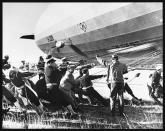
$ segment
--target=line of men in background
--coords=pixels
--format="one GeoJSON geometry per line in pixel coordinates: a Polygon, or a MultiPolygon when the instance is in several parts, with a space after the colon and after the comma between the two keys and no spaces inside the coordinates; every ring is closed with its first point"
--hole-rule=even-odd
{"type": "MultiPolygon", "coordinates": [[[[35,73],[26,72],[22,72],[15,68],[9,72],[9,76],[10,80],[5,83],[11,82],[16,88],[18,93],[17,98],[26,98],[27,102],[29,100],[32,104],[37,113],[40,115],[44,112],[44,107],[40,99],[44,99],[49,101],[53,105],[60,107],[65,107],[68,111],[67,116],[72,117],[77,116],[77,111],[81,111],[78,105],[77,97],[74,94],[78,94],[79,101],[83,101],[82,95],[86,96],[90,104],[95,104],[99,101],[103,106],[110,106],[111,112],[113,117],[115,114],[115,107],[117,95],[119,98],[119,112],[122,117],[124,111],[124,107],[123,94],[126,90],[132,97],[141,102],[141,99],[138,99],[133,93],[131,89],[128,84],[124,82],[123,74],[128,73],[127,66],[124,64],[120,63],[118,59],[119,59],[117,54],[112,55],[112,56],[112,62],[111,66],[107,61],[102,60],[100,57],[96,56],[96,58],[99,63],[108,67],[108,75],[100,75],[94,76],[89,74],[89,69],[95,66],[88,63],[88,65],[84,65],[83,61],[79,61],[78,63],[68,62],[66,58],[61,59],[62,63],[59,65],[56,64],[56,60],[49,54],[46,58],[46,63],[41,55],[40,57],[37,66],[38,71],[39,79],[35,84],[31,81],[29,79],[25,79],[25,77],[34,76],[35,73]],[[102,77],[107,77],[107,82],[110,89],[110,100],[103,98],[93,87],[92,80],[102,77]],[[79,76],[75,79],[73,73],[76,68],[79,67],[79,76]]],[[[160,81],[160,72],[156,71],[153,75],[152,79],[153,83],[150,87],[151,90],[149,90],[151,95],[155,100],[158,97],[154,95],[160,85],[158,85],[158,81],[160,81]]],[[[10,68],[8,61],[9,57],[5,57],[3,60],[3,69],[5,70],[10,68]]],[[[4,83],[3,90],[3,95],[7,96],[4,90],[6,89],[4,83]]],[[[25,61],[22,61],[23,66],[19,69],[23,69],[25,66],[25,61]]],[[[3,72],[3,81],[7,80],[3,72]]],[[[10,96],[9,98],[15,102],[14,98],[10,96]]],[[[20,107],[19,103],[18,101],[16,105],[20,107]]],[[[30,68],[25,68],[28,69],[30,68]]]]}

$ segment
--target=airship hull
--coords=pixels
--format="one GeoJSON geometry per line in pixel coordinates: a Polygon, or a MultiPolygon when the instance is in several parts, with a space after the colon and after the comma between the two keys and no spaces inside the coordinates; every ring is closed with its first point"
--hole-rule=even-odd
{"type": "MultiPolygon", "coordinates": [[[[51,31],[47,30],[44,32],[38,33],[36,38],[36,42],[38,46],[43,52],[51,54],[55,57],[58,58],[66,57],[71,60],[75,60],[76,61],[80,59],[85,59],[84,57],[78,54],[72,49],[69,45],[73,44],[88,56],[88,59],[92,59],[96,54],[102,54],[107,53],[107,50],[118,48],[123,48],[131,46],[138,46],[142,44],[146,44],[148,42],[158,42],[158,46],[162,46],[162,39],[162,9],[161,4],[156,5],[158,6],[153,6],[153,4],[148,5],[144,3],[134,3],[122,7],[112,11],[107,12],[98,16],[88,19],[85,21],[80,21],[76,24],[72,25],[72,23],[68,24],[70,21],[69,19],[61,22],[51,27],[51,31]],[[56,46],[56,41],[63,41],[65,44],[65,46],[57,51],[57,49],[52,47],[56,46]],[[60,31],[59,27],[56,30],[55,26],[59,26],[59,25],[63,28],[60,31]]],[[[83,18],[83,13],[82,16],[83,18]]]]}

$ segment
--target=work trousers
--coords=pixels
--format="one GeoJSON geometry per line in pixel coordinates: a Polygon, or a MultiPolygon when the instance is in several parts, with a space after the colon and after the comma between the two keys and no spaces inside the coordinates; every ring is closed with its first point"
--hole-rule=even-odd
{"type": "Polygon", "coordinates": [[[23,88],[21,88],[17,87],[17,92],[22,96],[28,99],[31,103],[36,105],[37,106],[41,105],[40,104],[38,97],[36,96],[32,90],[33,90],[34,89],[30,90],[32,89],[29,89],[25,84],[23,88]]]}
{"type": "Polygon", "coordinates": [[[118,103],[119,113],[122,114],[123,114],[124,108],[123,94],[124,90],[124,81],[123,83],[121,82],[115,82],[111,83],[110,100],[110,109],[113,115],[115,114],[115,109],[117,94],[119,98],[119,105],[118,103]]]}
{"type": "Polygon", "coordinates": [[[47,91],[46,82],[44,78],[42,78],[38,80],[35,85],[35,90],[37,93],[39,98],[46,100],[48,100],[48,96],[47,91]]]}
{"type": "Polygon", "coordinates": [[[158,98],[158,96],[159,98],[161,93],[162,87],[159,83],[152,83],[151,86],[152,90],[151,88],[151,95],[153,95],[158,98]]]}
{"type": "Polygon", "coordinates": [[[151,86],[147,84],[148,89],[149,93],[149,95],[156,103],[161,104],[161,103],[158,99],[158,98],[163,96],[163,88],[159,83],[158,85],[152,84],[151,86]]]}
{"type": "Polygon", "coordinates": [[[3,94],[6,98],[8,100],[12,103],[15,103],[17,101],[15,97],[14,98],[14,93],[13,95],[9,89],[7,89],[3,84],[2,87],[3,94]]]}
{"type": "Polygon", "coordinates": [[[81,89],[83,90],[82,94],[90,98],[91,104],[95,104],[95,99],[100,102],[105,106],[107,106],[106,98],[105,100],[96,90],[95,91],[93,87],[89,87],[86,89],[81,89]]]}
{"type": "MultiPolygon", "coordinates": [[[[138,100],[138,99],[133,93],[133,92],[127,83],[124,83],[124,92],[122,93],[126,92],[132,96],[134,98],[138,100]]],[[[108,87],[111,88],[111,83],[110,84],[109,82],[108,87]]]]}
{"type": "Polygon", "coordinates": [[[58,106],[64,106],[65,107],[71,104],[69,100],[67,100],[67,98],[65,94],[61,91],[57,85],[53,85],[51,86],[47,86],[47,91],[50,102],[51,102],[57,105],[58,106]]]}

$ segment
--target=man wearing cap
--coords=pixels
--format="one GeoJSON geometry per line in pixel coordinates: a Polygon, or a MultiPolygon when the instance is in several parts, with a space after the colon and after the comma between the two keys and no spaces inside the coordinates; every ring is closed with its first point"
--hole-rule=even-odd
{"type": "Polygon", "coordinates": [[[19,68],[19,69],[24,70],[25,70],[25,60],[22,60],[21,62],[22,64],[19,68]]]}
{"type": "Polygon", "coordinates": [[[45,78],[48,90],[50,88],[52,88],[52,86],[57,86],[57,88],[59,84],[62,76],[61,75],[61,74],[65,74],[66,70],[67,69],[63,70],[59,70],[57,64],[55,62],[56,60],[50,55],[49,54],[46,58],[46,61],[47,65],[45,69],[45,78]]]}
{"type": "Polygon", "coordinates": [[[161,74],[161,68],[162,67],[158,66],[156,67],[156,71],[154,71],[154,73],[150,76],[151,78],[151,86],[148,85],[149,89],[149,94],[151,97],[152,98],[153,98],[155,102],[161,105],[161,102],[156,98],[159,98],[160,92],[161,94],[160,89],[161,91],[163,87],[161,86],[160,81],[162,79],[161,74]]]}
{"type": "Polygon", "coordinates": [[[96,100],[97,101],[101,102],[102,105],[107,106],[108,104],[106,100],[106,99],[103,98],[98,92],[94,90],[92,80],[97,79],[103,77],[105,77],[105,75],[89,75],[89,71],[88,68],[84,68],[83,67],[82,72],[83,75],[79,78],[80,82],[80,86],[82,89],[82,95],[88,96],[87,97],[90,104],[96,104],[96,100]]]}
{"type": "Polygon", "coordinates": [[[124,83],[123,74],[127,73],[128,72],[127,67],[125,64],[120,63],[118,59],[118,55],[117,54],[113,54],[112,57],[112,64],[110,65],[109,66],[108,62],[104,61],[103,60],[98,58],[98,56],[96,56],[96,58],[99,62],[105,64],[103,65],[108,66],[108,72],[107,79],[107,83],[111,83],[111,85],[110,90],[111,88],[110,95],[110,106],[111,112],[114,117],[115,113],[115,108],[116,98],[118,94],[120,104],[119,105],[119,112],[121,116],[123,116],[124,104],[123,97],[124,87],[124,83]],[[109,78],[110,76],[110,80],[109,78]]]}
{"type": "MultiPolygon", "coordinates": [[[[2,96],[6,96],[5,97],[10,103],[15,105],[17,107],[22,111],[22,110],[21,106],[12,92],[8,87],[7,89],[7,84],[11,83],[11,82],[6,76],[3,71],[6,70],[10,69],[11,67],[12,66],[8,63],[9,57],[7,54],[2,61],[2,96]]],[[[6,112],[9,111],[10,108],[9,107],[6,111],[6,109],[2,109],[2,112],[6,112]]]]}
{"type": "Polygon", "coordinates": [[[62,63],[60,64],[58,68],[61,70],[66,70],[64,71],[63,72],[62,76],[64,76],[67,69],[68,64],[69,65],[73,66],[77,66],[81,63],[77,62],[69,62],[66,57],[63,57],[61,60],[62,63]]]}
{"type": "Polygon", "coordinates": [[[42,56],[40,56],[39,59],[37,66],[39,76],[39,80],[40,79],[44,77],[44,72],[45,64],[44,60],[42,56]]]}
{"type": "Polygon", "coordinates": [[[45,69],[45,79],[46,83],[47,91],[49,98],[50,102],[51,102],[59,106],[62,106],[67,107],[67,108],[72,115],[73,115],[77,114],[73,111],[70,101],[67,100],[65,96],[66,96],[59,88],[59,86],[62,76],[61,74],[65,74],[63,73],[67,71],[65,70],[59,70],[57,64],[55,62],[56,60],[50,55],[49,54],[46,58],[47,62],[47,65],[45,69]]]}
{"type": "Polygon", "coordinates": [[[2,63],[3,67],[1,68],[6,68],[3,66],[10,64],[8,63],[9,57],[8,55],[5,55],[2,61],[2,63]]]}
{"type": "MultiPolygon", "coordinates": [[[[38,94],[39,98],[43,99],[48,100],[49,97],[52,89],[50,88],[54,86],[54,89],[56,85],[58,89],[58,84],[62,77],[65,73],[67,69],[65,68],[59,68],[55,62],[56,60],[50,55],[49,54],[46,58],[46,62],[47,66],[45,68],[45,64],[44,60],[40,55],[39,61],[37,66],[39,73],[39,80],[37,81],[35,87],[36,85],[36,91],[38,94]],[[48,93],[45,93],[46,92],[48,93]]],[[[54,100],[52,99],[54,98],[50,99],[50,100],[54,100]]],[[[54,96],[54,94],[51,95],[54,96]]]]}
{"type": "Polygon", "coordinates": [[[34,90],[35,89],[31,89],[33,88],[31,87],[35,85],[32,85],[32,81],[28,81],[30,80],[26,79],[26,77],[32,76],[36,73],[28,72],[20,72],[18,69],[14,68],[9,72],[9,77],[12,83],[15,87],[18,94],[18,97],[22,99],[25,98],[33,104],[34,104],[33,108],[35,109],[39,116],[40,115],[43,113],[43,106],[39,99],[38,100],[38,96],[34,90]]]}

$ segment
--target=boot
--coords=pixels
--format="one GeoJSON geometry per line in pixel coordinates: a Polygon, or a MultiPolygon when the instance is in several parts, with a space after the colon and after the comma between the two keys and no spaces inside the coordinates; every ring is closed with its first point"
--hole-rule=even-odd
{"type": "Polygon", "coordinates": [[[43,106],[41,103],[40,104],[37,108],[38,108],[39,114],[40,116],[44,113],[43,106]]]}
{"type": "Polygon", "coordinates": [[[71,105],[68,105],[67,108],[71,114],[77,114],[73,109],[71,105]]]}
{"type": "Polygon", "coordinates": [[[26,108],[22,106],[22,108],[19,102],[17,100],[14,104],[22,113],[25,109],[26,108]]]}

